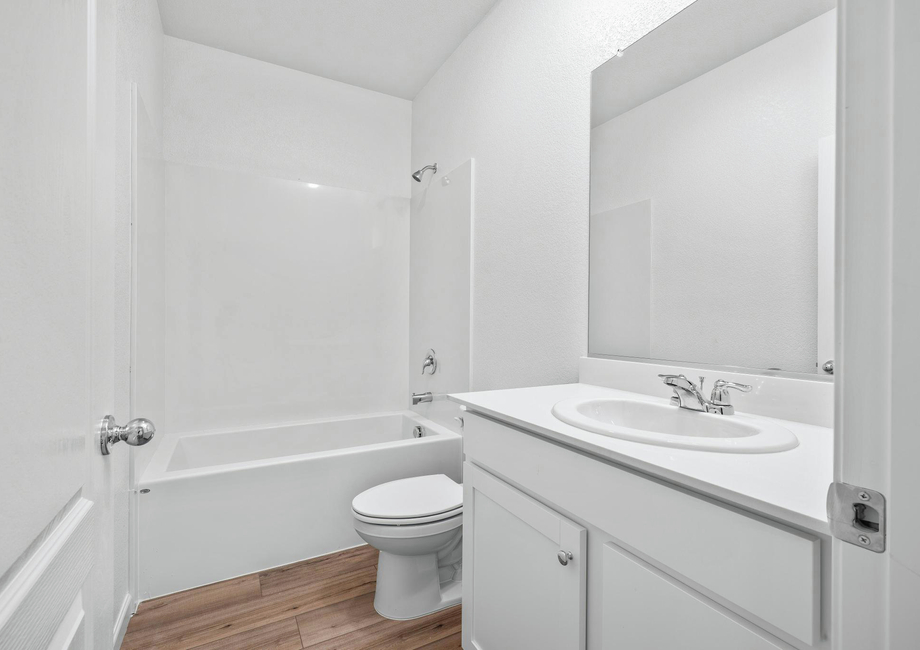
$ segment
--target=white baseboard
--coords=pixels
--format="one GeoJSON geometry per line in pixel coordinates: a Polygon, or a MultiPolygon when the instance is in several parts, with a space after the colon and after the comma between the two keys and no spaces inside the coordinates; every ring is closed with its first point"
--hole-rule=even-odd
{"type": "Polygon", "coordinates": [[[113,632],[113,650],[117,650],[120,648],[127,630],[132,611],[132,597],[130,593],[126,593],[119,611],[116,617],[113,632]]]}

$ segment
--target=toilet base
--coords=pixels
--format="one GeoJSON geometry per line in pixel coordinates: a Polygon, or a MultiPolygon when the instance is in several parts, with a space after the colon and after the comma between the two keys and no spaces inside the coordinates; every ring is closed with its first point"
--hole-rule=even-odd
{"type": "Polygon", "coordinates": [[[461,581],[457,579],[449,579],[441,583],[438,553],[413,556],[397,555],[380,550],[379,554],[376,590],[374,605],[377,612],[383,617],[395,620],[408,620],[418,618],[461,603],[461,581]]]}

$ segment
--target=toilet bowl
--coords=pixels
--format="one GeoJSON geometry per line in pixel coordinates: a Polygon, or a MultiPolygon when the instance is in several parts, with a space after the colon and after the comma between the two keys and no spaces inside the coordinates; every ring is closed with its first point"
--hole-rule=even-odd
{"type": "Polygon", "coordinates": [[[461,603],[462,486],[445,475],[431,475],[403,479],[379,485],[359,494],[352,502],[355,529],[359,536],[379,551],[375,600],[375,611],[388,619],[405,620],[419,617],[461,603]]]}

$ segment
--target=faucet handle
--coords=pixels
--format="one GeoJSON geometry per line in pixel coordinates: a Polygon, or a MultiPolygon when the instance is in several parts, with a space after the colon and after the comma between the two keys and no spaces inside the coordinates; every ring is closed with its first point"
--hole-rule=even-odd
{"type": "Polygon", "coordinates": [[[711,401],[715,403],[729,404],[730,400],[729,389],[733,389],[743,393],[747,393],[752,391],[753,387],[749,385],[726,381],[719,378],[714,384],[711,396],[711,401]]]}
{"type": "Polygon", "coordinates": [[[427,373],[431,375],[435,374],[438,365],[434,349],[429,349],[428,353],[424,360],[422,368],[422,373],[423,375],[427,373]]]}
{"type": "MultiPolygon", "coordinates": [[[[658,377],[661,378],[666,385],[677,388],[681,388],[687,390],[694,390],[698,388],[685,374],[659,374],[658,377]]],[[[700,383],[700,390],[705,377],[699,377],[700,383]]]]}

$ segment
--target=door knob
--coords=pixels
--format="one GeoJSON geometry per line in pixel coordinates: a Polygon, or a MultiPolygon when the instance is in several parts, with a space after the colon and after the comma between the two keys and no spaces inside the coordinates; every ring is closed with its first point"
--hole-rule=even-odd
{"type": "Polygon", "coordinates": [[[122,427],[117,425],[113,416],[108,415],[101,421],[100,434],[100,448],[103,455],[110,455],[110,446],[120,441],[124,441],[131,446],[142,446],[151,440],[156,432],[153,422],[144,418],[139,418],[132,420],[122,427]]]}
{"type": "Polygon", "coordinates": [[[557,554],[557,558],[560,564],[564,566],[568,565],[569,561],[573,559],[573,553],[561,550],[557,554]]]}

